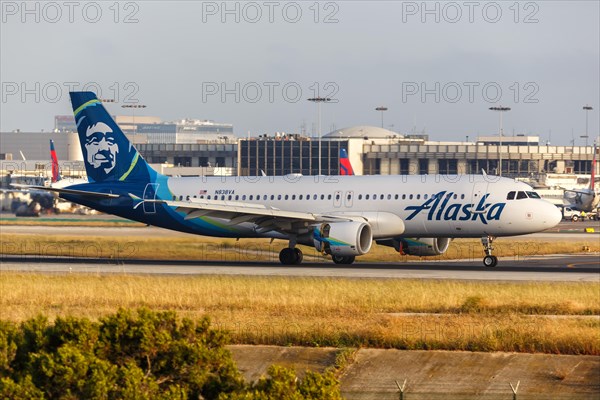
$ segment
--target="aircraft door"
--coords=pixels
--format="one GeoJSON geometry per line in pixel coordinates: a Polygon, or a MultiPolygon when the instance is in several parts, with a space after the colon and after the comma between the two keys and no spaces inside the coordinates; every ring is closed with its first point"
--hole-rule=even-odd
{"type": "Polygon", "coordinates": [[[342,204],[343,191],[335,191],[334,194],[334,207],[336,208],[340,208],[342,204]]]}
{"type": "MultiPolygon", "coordinates": [[[[145,188],[143,196],[143,200],[156,200],[156,193],[158,189],[159,184],[155,183],[148,183],[145,188]]],[[[144,213],[149,214],[156,214],[156,203],[152,203],[144,202],[143,207],[144,213]]]]}

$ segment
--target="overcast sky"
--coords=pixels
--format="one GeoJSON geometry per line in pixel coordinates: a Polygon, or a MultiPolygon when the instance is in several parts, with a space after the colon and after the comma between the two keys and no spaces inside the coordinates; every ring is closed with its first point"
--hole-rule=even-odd
{"type": "Polygon", "coordinates": [[[53,115],[71,113],[67,87],[98,87],[103,98],[114,98],[120,103],[107,105],[112,114],[122,114],[121,105],[135,100],[148,107],[141,113],[171,120],[189,117],[233,123],[236,135],[299,131],[304,123],[309,135],[317,126],[317,106],[305,100],[316,95],[330,97],[336,102],[322,105],[322,131],[356,125],[381,125],[381,114],[374,110],[380,104],[389,108],[384,114],[384,126],[403,133],[426,131],[432,140],[459,140],[498,132],[498,115],[487,108],[504,105],[513,109],[504,115],[504,134],[537,134],[555,144],[584,143],[585,113],[581,108],[587,103],[595,109],[589,113],[590,145],[599,131],[600,89],[600,1],[476,2],[402,2],[398,1],[266,2],[133,1],[129,2],[28,2],[26,11],[21,1],[2,1],[2,21],[0,31],[1,131],[53,129],[53,115]]]}

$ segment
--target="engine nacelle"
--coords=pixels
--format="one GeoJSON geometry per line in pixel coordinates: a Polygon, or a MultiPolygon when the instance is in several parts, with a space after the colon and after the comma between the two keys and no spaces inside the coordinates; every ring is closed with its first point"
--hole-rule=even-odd
{"type": "Polygon", "coordinates": [[[402,254],[421,256],[434,256],[442,254],[446,252],[452,239],[448,238],[395,238],[392,239],[377,241],[378,244],[393,247],[402,254]]]}
{"type": "Polygon", "coordinates": [[[314,228],[313,235],[313,240],[314,246],[317,250],[327,254],[342,256],[353,256],[362,255],[368,252],[372,245],[372,231],[370,225],[364,222],[344,222],[324,223],[314,228]]]}

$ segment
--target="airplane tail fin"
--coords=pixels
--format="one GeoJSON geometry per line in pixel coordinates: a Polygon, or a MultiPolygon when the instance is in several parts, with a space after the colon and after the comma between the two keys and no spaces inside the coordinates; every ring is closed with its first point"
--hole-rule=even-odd
{"type": "Polygon", "coordinates": [[[348,156],[346,149],[341,148],[343,149],[340,149],[340,175],[354,175],[354,172],[349,159],[348,156]]]}
{"type": "Polygon", "coordinates": [[[70,92],[72,105],[87,174],[89,182],[120,181],[132,181],[149,182],[157,174],[147,163],[125,135],[93,92],[70,92]]]}
{"type": "Polygon", "coordinates": [[[52,174],[52,178],[51,182],[54,183],[60,181],[61,179],[59,167],[58,160],[55,149],[53,140],[50,139],[50,152],[51,160],[52,174]]]}

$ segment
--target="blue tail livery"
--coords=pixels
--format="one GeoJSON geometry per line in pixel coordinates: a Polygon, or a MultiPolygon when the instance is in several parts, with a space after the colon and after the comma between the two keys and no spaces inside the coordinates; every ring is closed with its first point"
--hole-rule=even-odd
{"type": "Polygon", "coordinates": [[[71,100],[75,119],[84,159],[86,171],[89,182],[122,181],[134,181],[149,182],[152,170],[139,153],[126,137],[120,128],[114,121],[95,94],[91,92],[71,92],[71,100]]]}

